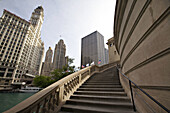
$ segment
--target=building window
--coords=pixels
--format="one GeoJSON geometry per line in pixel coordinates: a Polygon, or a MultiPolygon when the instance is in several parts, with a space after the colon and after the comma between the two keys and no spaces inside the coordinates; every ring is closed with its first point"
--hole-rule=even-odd
{"type": "Polygon", "coordinates": [[[0,68],[0,71],[6,71],[6,68],[0,68]]]}
{"type": "Polygon", "coordinates": [[[15,70],[13,69],[8,69],[9,72],[13,72],[15,70]]]}
{"type": "Polygon", "coordinates": [[[8,85],[8,83],[4,83],[4,85],[8,85]]]}
{"type": "Polygon", "coordinates": [[[5,80],[5,82],[9,82],[9,80],[5,80]]]}
{"type": "Polygon", "coordinates": [[[12,77],[12,73],[7,73],[6,77],[12,77]]]}

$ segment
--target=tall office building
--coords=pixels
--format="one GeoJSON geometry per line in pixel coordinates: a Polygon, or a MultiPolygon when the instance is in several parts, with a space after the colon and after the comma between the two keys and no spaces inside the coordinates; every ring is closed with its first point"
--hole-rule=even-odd
{"type": "Polygon", "coordinates": [[[25,20],[6,10],[5,9],[2,16],[0,19],[0,89],[6,88],[10,88],[11,84],[20,83],[21,83],[22,74],[23,75],[30,76],[39,75],[41,70],[42,60],[44,52],[44,43],[41,41],[40,34],[44,16],[43,12],[43,8],[40,6],[36,8],[32,14],[30,21],[30,22],[25,20]]]}
{"type": "Polygon", "coordinates": [[[109,54],[108,56],[109,52],[108,54],[108,49],[105,48],[105,63],[108,64],[109,62],[109,54]]]}
{"type": "Polygon", "coordinates": [[[52,60],[53,52],[51,48],[50,46],[46,53],[45,61],[42,69],[42,75],[50,76],[50,73],[52,69],[52,60]]]}
{"type": "Polygon", "coordinates": [[[61,38],[59,42],[57,43],[59,44],[56,44],[54,52],[53,65],[53,69],[62,69],[62,67],[66,64],[66,60],[65,56],[66,52],[66,47],[63,40],[61,38]]]}
{"type": "Polygon", "coordinates": [[[105,64],[105,52],[104,41],[104,37],[97,31],[94,32],[88,35],[83,38],[82,37],[81,46],[81,66],[84,65],[94,62],[95,64],[100,66],[101,65],[105,64]]]}

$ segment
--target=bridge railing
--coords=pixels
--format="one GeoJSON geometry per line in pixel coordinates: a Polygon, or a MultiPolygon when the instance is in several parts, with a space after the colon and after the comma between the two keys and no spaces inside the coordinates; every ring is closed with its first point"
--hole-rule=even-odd
{"type": "Polygon", "coordinates": [[[98,72],[102,70],[110,67],[114,65],[114,63],[112,64],[108,64],[100,67],[96,66],[97,65],[87,67],[79,71],[69,75],[66,77],[56,82],[44,89],[30,97],[22,102],[18,104],[12,108],[4,112],[5,113],[54,113],[58,112],[67,99],[69,99],[72,94],[76,91],[78,87],[88,79],[93,73],[98,72]]]}
{"type": "Polygon", "coordinates": [[[46,88],[35,94],[29,98],[15,106],[9,110],[4,113],[7,113],[44,113],[51,113],[60,109],[60,108],[64,103],[77,88],[87,79],[90,74],[90,72],[91,66],[88,67],[72,74],[58,81],[46,88]]]}

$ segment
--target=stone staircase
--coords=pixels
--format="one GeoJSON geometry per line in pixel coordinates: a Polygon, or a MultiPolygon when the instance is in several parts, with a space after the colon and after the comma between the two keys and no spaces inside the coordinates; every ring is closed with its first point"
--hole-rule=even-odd
{"type": "Polygon", "coordinates": [[[60,112],[58,113],[134,113],[132,104],[130,100],[130,98],[128,98],[121,85],[119,79],[116,69],[115,68],[111,68],[101,73],[96,73],[89,78],[83,85],[79,87],[70,98],[70,99],[66,101],[66,103],[62,106],[60,112]]]}

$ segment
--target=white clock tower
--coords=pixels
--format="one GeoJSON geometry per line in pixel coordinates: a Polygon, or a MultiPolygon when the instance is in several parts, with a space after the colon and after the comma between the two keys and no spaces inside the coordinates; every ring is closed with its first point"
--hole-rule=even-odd
{"type": "Polygon", "coordinates": [[[44,21],[44,11],[42,7],[43,6],[38,6],[34,11],[32,14],[30,21],[32,25],[35,29],[35,31],[38,35],[39,34],[40,37],[40,33],[43,21],[44,21]]]}

